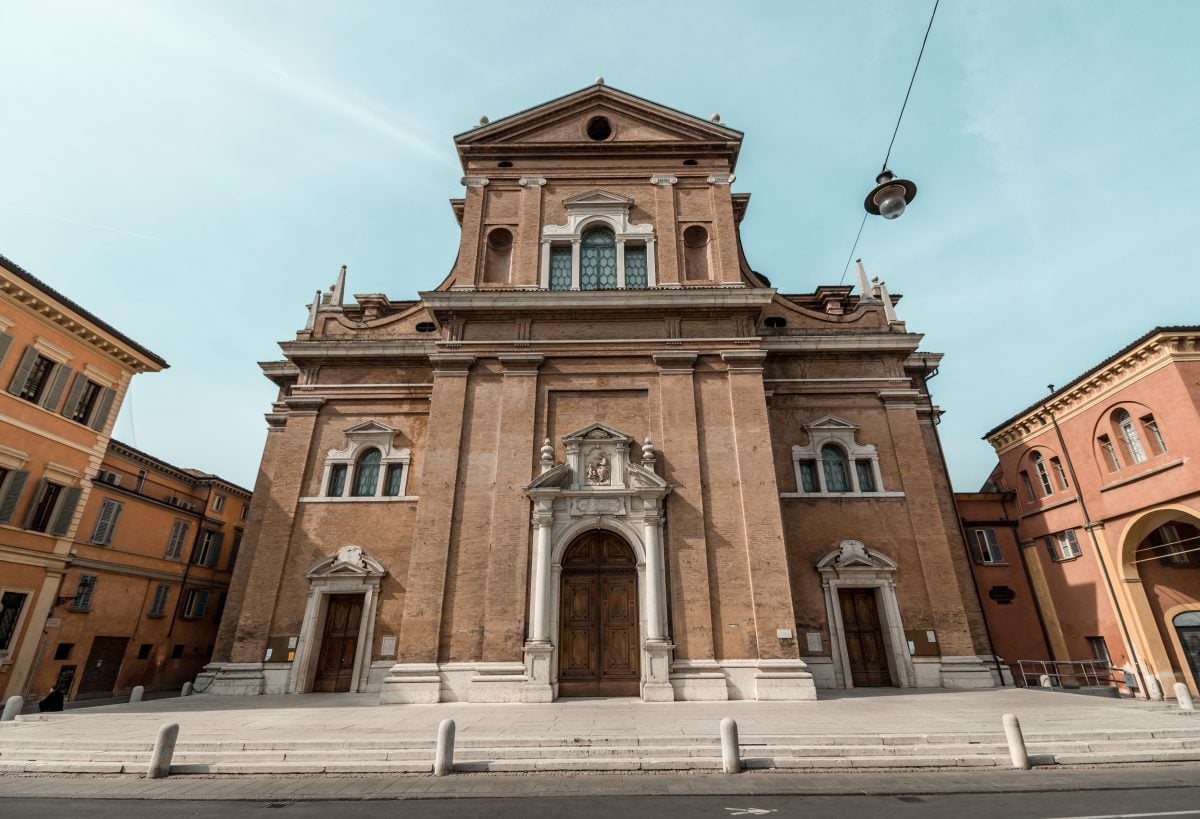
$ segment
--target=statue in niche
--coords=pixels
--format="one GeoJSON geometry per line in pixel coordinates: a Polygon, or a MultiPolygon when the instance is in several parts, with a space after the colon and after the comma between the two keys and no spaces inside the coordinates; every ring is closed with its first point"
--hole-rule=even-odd
{"type": "Polygon", "coordinates": [[[607,485],[610,481],[610,465],[608,457],[602,452],[596,455],[588,464],[586,470],[586,482],[590,485],[607,485]]]}

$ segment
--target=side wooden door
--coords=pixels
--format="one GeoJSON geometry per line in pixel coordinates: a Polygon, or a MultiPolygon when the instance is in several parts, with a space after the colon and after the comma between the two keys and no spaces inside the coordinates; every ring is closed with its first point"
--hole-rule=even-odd
{"type": "Polygon", "coordinates": [[[839,596],[844,633],[854,687],[885,687],[893,685],[888,666],[887,658],[874,589],[840,589],[839,596]]]}
{"type": "Polygon", "coordinates": [[[334,595],[329,598],[317,669],[312,691],[317,692],[349,692],[352,681],[362,613],[363,599],[361,595],[351,594],[347,595],[334,595]]]}
{"type": "Polygon", "coordinates": [[[75,699],[84,699],[109,697],[113,694],[129,640],[125,637],[107,637],[99,636],[94,638],[75,699]]]}

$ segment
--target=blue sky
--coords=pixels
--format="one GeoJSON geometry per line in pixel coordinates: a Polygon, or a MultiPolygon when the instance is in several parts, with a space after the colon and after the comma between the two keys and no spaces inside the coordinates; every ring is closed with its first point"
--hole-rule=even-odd
{"type": "MultiPolygon", "coordinates": [[[[447,201],[462,191],[451,137],[487,115],[494,119],[585,86],[602,74],[611,85],[746,131],[735,190],[755,194],[742,231],[748,259],[786,293],[839,282],[861,215],[861,203],[882,161],[932,4],[927,2],[662,2],[554,3],[70,2],[0,3],[0,135],[0,251],[166,358],[171,370],[137,378],[115,434],[169,461],[253,485],[274,390],[255,366],[304,325],[304,304],[347,263],[350,293],[382,292],[401,300],[440,282],[456,256],[457,228],[447,201]]],[[[956,489],[977,489],[994,461],[981,433],[1157,324],[1200,323],[1194,249],[1197,230],[1200,3],[1164,0],[1153,3],[943,0],[890,165],[919,184],[918,199],[898,222],[868,221],[857,255],[903,299],[899,315],[947,360],[931,386],[945,412],[941,432],[956,489]]]]}

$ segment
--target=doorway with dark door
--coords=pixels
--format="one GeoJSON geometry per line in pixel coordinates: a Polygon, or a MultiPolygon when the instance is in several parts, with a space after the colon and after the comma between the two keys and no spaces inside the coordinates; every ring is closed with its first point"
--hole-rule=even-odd
{"type": "Polygon", "coordinates": [[[623,539],[607,531],[595,530],[583,534],[570,545],[563,555],[560,594],[559,665],[559,695],[566,697],[604,697],[637,696],[640,692],[640,660],[637,562],[634,552],[623,539]]]}
{"type": "Polygon", "coordinates": [[[1200,611],[1189,611],[1178,614],[1173,621],[1188,666],[1192,673],[1194,682],[1200,687],[1200,611]]]}
{"type": "Polygon", "coordinates": [[[76,696],[75,700],[111,697],[114,693],[129,638],[96,636],[93,641],[76,696]]]}
{"type": "Polygon", "coordinates": [[[364,597],[360,594],[329,595],[312,692],[350,692],[353,681],[362,616],[364,597]]]}
{"type": "Polygon", "coordinates": [[[838,591],[843,631],[851,675],[851,681],[854,687],[886,687],[893,686],[874,588],[843,588],[838,591]]]}

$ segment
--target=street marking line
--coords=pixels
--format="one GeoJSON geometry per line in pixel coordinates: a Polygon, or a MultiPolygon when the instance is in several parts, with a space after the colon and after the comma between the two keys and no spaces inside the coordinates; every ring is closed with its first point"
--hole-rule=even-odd
{"type": "Polygon", "coordinates": [[[777,809],[740,808],[726,807],[725,810],[730,811],[730,816],[757,815],[764,815],[775,812],[778,812],[777,809]]]}
{"type": "Polygon", "coordinates": [[[1055,817],[1051,819],[1139,819],[1139,817],[1195,817],[1195,815],[1200,815],[1200,811],[1165,811],[1158,813],[1105,813],[1094,815],[1094,817],[1055,817]]]}

